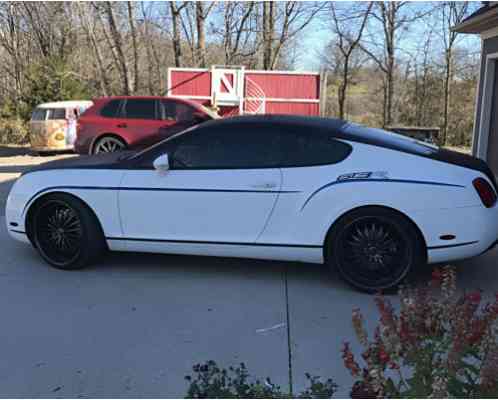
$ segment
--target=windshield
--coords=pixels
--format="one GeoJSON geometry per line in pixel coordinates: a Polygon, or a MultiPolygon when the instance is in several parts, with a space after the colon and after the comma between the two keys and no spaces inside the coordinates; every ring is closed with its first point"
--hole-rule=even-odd
{"type": "Polygon", "coordinates": [[[439,150],[438,146],[425,142],[406,136],[381,129],[368,127],[354,123],[349,123],[341,129],[347,134],[350,134],[366,140],[379,143],[379,145],[385,144],[385,145],[418,154],[433,154],[439,150]]]}

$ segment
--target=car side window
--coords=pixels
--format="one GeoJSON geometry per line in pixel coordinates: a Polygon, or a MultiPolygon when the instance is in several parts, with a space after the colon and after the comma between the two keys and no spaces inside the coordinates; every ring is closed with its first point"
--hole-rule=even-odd
{"type": "Polygon", "coordinates": [[[41,121],[46,119],[47,109],[43,108],[37,108],[33,111],[31,119],[33,121],[41,121]]]}
{"type": "Polygon", "coordinates": [[[192,121],[194,118],[195,109],[189,105],[182,103],[176,103],[175,106],[175,110],[176,120],[180,122],[188,121],[192,121]]]}
{"type": "Polygon", "coordinates": [[[47,109],[47,120],[64,120],[65,118],[65,109],[61,108],[53,108],[51,109],[47,109]]]}
{"type": "Polygon", "coordinates": [[[103,107],[100,112],[101,116],[109,118],[113,118],[117,117],[120,107],[121,100],[111,100],[105,105],[103,107]]]}
{"type": "Polygon", "coordinates": [[[229,124],[222,126],[205,128],[201,128],[181,138],[176,144],[171,155],[173,169],[237,169],[270,168],[277,167],[281,159],[281,155],[278,134],[263,127],[255,125],[246,125],[229,124]]]}
{"type": "Polygon", "coordinates": [[[160,114],[160,119],[163,120],[175,121],[176,119],[176,106],[175,108],[176,103],[174,101],[166,100],[161,100],[160,102],[160,106],[159,110],[160,114]]]}
{"type": "Polygon", "coordinates": [[[172,100],[161,100],[160,115],[161,120],[171,120],[181,122],[186,122],[194,120],[194,114],[196,110],[194,108],[187,104],[172,100]]]}
{"type": "Polygon", "coordinates": [[[145,119],[152,120],[156,119],[156,112],[155,108],[156,106],[156,101],[153,99],[127,99],[124,106],[124,117],[130,119],[145,119]]]}
{"type": "Polygon", "coordinates": [[[312,166],[334,164],[342,161],[348,157],[352,150],[351,146],[334,138],[332,133],[326,130],[313,130],[288,127],[281,128],[282,136],[282,149],[284,156],[282,160],[281,167],[295,167],[312,166]]]}

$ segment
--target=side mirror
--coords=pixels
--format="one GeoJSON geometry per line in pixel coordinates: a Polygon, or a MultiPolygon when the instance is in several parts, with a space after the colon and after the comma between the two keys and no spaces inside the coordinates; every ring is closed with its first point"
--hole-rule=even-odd
{"type": "Polygon", "coordinates": [[[159,172],[164,174],[168,171],[170,167],[168,154],[163,154],[155,159],[153,163],[155,170],[159,172]]]}

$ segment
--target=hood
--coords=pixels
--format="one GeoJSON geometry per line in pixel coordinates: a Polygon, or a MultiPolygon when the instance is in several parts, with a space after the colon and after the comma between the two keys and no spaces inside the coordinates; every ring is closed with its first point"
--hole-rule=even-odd
{"type": "Polygon", "coordinates": [[[119,168],[127,158],[135,153],[134,151],[122,151],[120,152],[108,153],[93,155],[78,156],[64,159],[47,162],[34,167],[23,173],[23,175],[28,173],[40,171],[66,169],[110,169],[119,168]]]}

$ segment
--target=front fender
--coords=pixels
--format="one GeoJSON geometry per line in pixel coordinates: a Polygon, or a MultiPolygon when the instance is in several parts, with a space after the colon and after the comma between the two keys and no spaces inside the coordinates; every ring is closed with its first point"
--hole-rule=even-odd
{"type": "Polygon", "coordinates": [[[118,195],[119,186],[123,172],[115,170],[61,170],[50,170],[28,173],[20,177],[13,186],[7,200],[6,211],[6,223],[11,231],[15,224],[15,231],[26,232],[26,217],[31,206],[40,198],[50,193],[61,192],[70,194],[80,199],[92,209],[99,220],[106,236],[118,236],[122,234],[119,212],[118,195]]]}

